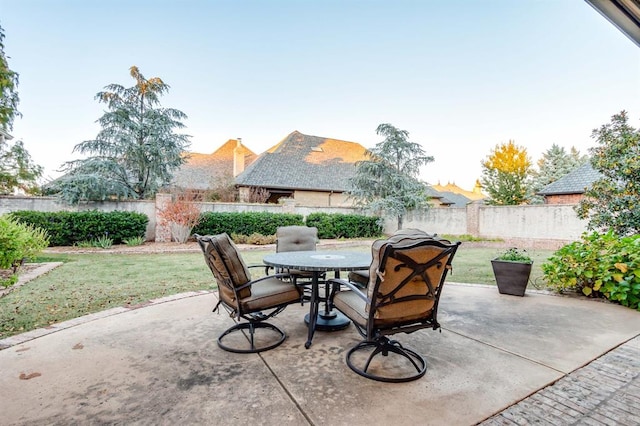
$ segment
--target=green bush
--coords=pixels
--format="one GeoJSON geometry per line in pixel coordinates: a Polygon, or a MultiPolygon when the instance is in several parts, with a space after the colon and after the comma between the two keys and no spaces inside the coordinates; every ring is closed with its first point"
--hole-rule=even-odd
{"type": "Polygon", "coordinates": [[[207,212],[202,214],[199,223],[193,228],[193,233],[204,235],[215,235],[225,232],[230,235],[234,234],[243,235],[261,234],[266,236],[271,235],[275,235],[277,228],[281,226],[304,225],[303,216],[296,214],[285,214],[279,213],[257,212],[227,213],[221,212],[207,212]]]}
{"type": "Polygon", "coordinates": [[[64,211],[58,212],[19,211],[9,214],[23,223],[40,228],[46,231],[50,238],[50,246],[71,246],[79,242],[95,240],[99,238],[109,238],[115,244],[119,244],[128,239],[145,235],[148,217],[142,213],[120,211],[106,212],[93,211],[73,212],[64,211]]]}
{"type": "Polygon", "coordinates": [[[234,234],[231,235],[232,240],[237,244],[247,244],[260,245],[275,244],[277,240],[275,235],[270,235],[266,236],[258,233],[254,233],[254,234],[247,236],[246,235],[234,234]]]}
{"type": "Polygon", "coordinates": [[[37,228],[21,223],[8,215],[0,215],[0,269],[6,269],[13,268],[13,274],[7,279],[0,278],[0,286],[7,286],[12,284],[17,281],[17,270],[23,260],[32,258],[36,255],[48,245],[48,238],[46,232],[39,228],[37,228]]]}
{"type": "Polygon", "coordinates": [[[373,238],[381,236],[383,228],[379,218],[368,216],[352,214],[344,214],[312,213],[307,216],[306,225],[312,227],[314,226],[318,228],[318,237],[323,239],[350,238],[373,238]]]}
{"type": "Polygon", "coordinates": [[[563,247],[554,253],[542,266],[545,279],[551,287],[559,291],[566,289],[575,289],[590,297],[603,297],[631,308],[640,310],[640,235],[621,237],[611,232],[604,234],[594,232],[590,234],[583,234],[581,241],[574,242],[563,247]]]}

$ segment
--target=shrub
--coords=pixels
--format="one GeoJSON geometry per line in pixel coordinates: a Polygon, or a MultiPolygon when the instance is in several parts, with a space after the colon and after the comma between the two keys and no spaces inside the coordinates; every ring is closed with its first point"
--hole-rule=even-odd
{"type": "Polygon", "coordinates": [[[174,240],[184,244],[191,235],[191,232],[200,219],[200,212],[198,207],[192,202],[193,196],[189,194],[183,194],[176,197],[176,199],[169,202],[158,214],[163,225],[169,225],[174,240]]]}
{"type": "Polygon", "coordinates": [[[248,244],[259,245],[276,244],[276,235],[267,235],[267,236],[257,233],[255,233],[248,236],[244,235],[236,234],[232,234],[231,237],[234,242],[238,244],[248,244]]]}
{"type": "Polygon", "coordinates": [[[49,236],[51,246],[71,246],[82,241],[91,241],[108,234],[114,244],[120,244],[126,239],[145,235],[148,217],[142,213],[120,211],[104,212],[94,211],[72,212],[65,211],[55,212],[19,211],[9,214],[21,222],[45,230],[49,236]]]}
{"type": "Polygon", "coordinates": [[[558,291],[569,289],[575,289],[590,297],[603,297],[628,307],[640,310],[640,235],[621,237],[611,231],[605,234],[594,232],[590,234],[583,234],[581,241],[576,241],[561,248],[542,265],[544,276],[549,285],[558,291]]]}
{"type": "Polygon", "coordinates": [[[0,269],[7,269],[12,268],[13,272],[8,279],[4,279],[0,278],[0,286],[5,286],[13,284],[17,281],[17,271],[23,260],[32,258],[48,245],[48,238],[46,232],[41,229],[22,223],[8,215],[0,215],[0,269]]]}
{"type": "Polygon", "coordinates": [[[194,227],[193,232],[202,235],[215,235],[225,232],[230,235],[234,234],[243,235],[259,234],[264,235],[275,235],[277,228],[281,226],[300,225],[304,225],[303,216],[298,214],[285,214],[279,213],[257,212],[227,213],[221,212],[206,212],[201,215],[199,224],[194,227]]]}
{"type": "Polygon", "coordinates": [[[352,214],[344,214],[312,213],[307,216],[306,225],[311,227],[315,226],[318,230],[318,237],[323,239],[330,238],[370,238],[379,237],[382,233],[383,228],[379,218],[368,216],[352,214]]]}

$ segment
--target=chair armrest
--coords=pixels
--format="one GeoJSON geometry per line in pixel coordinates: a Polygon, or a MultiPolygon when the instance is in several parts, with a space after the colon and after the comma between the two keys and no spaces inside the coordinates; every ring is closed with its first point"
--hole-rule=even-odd
{"type": "MultiPolygon", "coordinates": [[[[236,291],[238,291],[248,287],[251,287],[252,285],[264,280],[275,278],[287,278],[291,277],[291,275],[286,273],[281,273],[279,274],[269,275],[252,280],[240,286],[235,288],[236,291]]],[[[256,265],[259,266],[263,266],[261,265],[256,265]]]]}
{"type": "Polygon", "coordinates": [[[359,297],[365,301],[365,302],[370,303],[370,302],[366,294],[363,293],[360,288],[348,281],[343,279],[330,279],[326,282],[336,285],[343,285],[347,287],[354,292],[359,297]]]}
{"type": "Polygon", "coordinates": [[[265,275],[269,275],[269,271],[275,267],[267,265],[261,264],[256,264],[254,265],[249,265],[246,267],[251,268],[264,268],[264,271],[265,275]]]}

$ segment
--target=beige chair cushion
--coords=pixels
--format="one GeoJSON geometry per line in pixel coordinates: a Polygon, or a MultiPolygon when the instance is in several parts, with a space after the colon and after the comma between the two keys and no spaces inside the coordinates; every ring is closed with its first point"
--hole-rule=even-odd
{"type": "MultiPolygon", "coordinates": [[[[436,234],[429,234],[421,230],[412,228],[402,229],[398,230],[386,241],[390,243],[395,243],[403,241],[410,242],[426,238],[434,238],[436,234]]],[[[348,277],[349,281],[363,288],[367,288],[370,280],[370,270],[349,271],[348,277]]]]}
{"type": "MultiPolygon", "coordinates": [[[[381,325],[396,322],[407,322],[428,316],[434,305],[435,294],[445,269],[449,255],[442,258],[438,264],[426,270],[426,275],[432,287],[433,292],[428,299],[412,300],[393,303],[385,306],[378,306],[382,295],[386,295],[395,289],[402,281],[410,276],[413,272],[412,268],[403,267],[404,262],[391,257],[387,258],[383,273],[379,273],[380,263],[386,247],[391,244],[414,262],[420,264],[425,264],[442,253],[444,249],[439,247],[431,246],[422,246],[409,249],[403,247],[409,247],[425,237],[417,239],[410,236],[406,238],[400,238],[393,242],[382,240],[375,241],[372,247],[373,260],[369,270],[370,278],[366,296],[376,305],[376,311],[374,317],[375,323],[381,325]],[[379,276],[380,283],[376,284],[379,276]]],[[[424,295],[428,293],[428,286],[421,275],[415,275],[410,281],[395,293],[395,299],[413,295],[424,295]]],[[[365,311],[367,315],[371,306],[367,305],[365,311]]]]}
{"type": "Polygon", "coordinates": [[[250,296],[240,300],[240,305],[243,312],[248,313],[257,311],[284,304],[298,302],[300,299],[300,293],[291,283],[275,278],[269,278],[255,283],[252,287],[252,291],[250,296]]]}
{"type": "Polygon", "coordinates": [[[340,291],[335,296],[333,302],[336,308],[357,324],[364,328],[367,322],[366,301],[361,298],[353,291],[340,291]]]}
{"type": "Polygon", "coordinates": [[[317,227],[297,226],[286,226],[277,228],[276,236],[277,240],[276,247],[276,252],[301,251],[312,251],[316,249],[317,239],[317,227]]]}
{"type": "MultiPolygon", "coordinates": [[[[218,284],[219,293],[221,298],[228,304],[235,304],[235,299],[232,287],[236,288],[245,284],[251,280],[251,276],[249,270],[244,261],[240,256],[234,243],[226,233],[214,236],[210,236],[211,241],[207,241],[203,249],[207,264],[214,275],[218,284]]],[[[239,291],[238,298],[243,299],[251,296],[251,289],[248,287],[239,291]]]]}
{"type": "MultiPolygon", "coordinates": [[[[286,226],[277,228],[276,236],[277,240],[276,247],[276,252],[307,251],[316,251],[317,240],[317,227],[297,226],[286,226]]],[[[314,273],[307,271],[303,271],[295,269],[288,269],[283,271],[301,278],[311,278],[314,273]]]]}

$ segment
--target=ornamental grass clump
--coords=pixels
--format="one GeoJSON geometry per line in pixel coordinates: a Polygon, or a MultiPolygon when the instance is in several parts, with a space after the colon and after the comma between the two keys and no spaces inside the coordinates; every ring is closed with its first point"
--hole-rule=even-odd
{"type": "Polygon", "coordinates": [[[605,298],[631,308],[640,310],[640,235],[635,235],[622,237],[610,231],[604,234],[594,232],[590,234],[582,234],[582,240],[566,245],[554,253],[542,266],[544,277],[550,287],[560,292],[567,290],[576,290],[589,297],[605,298]]]}

